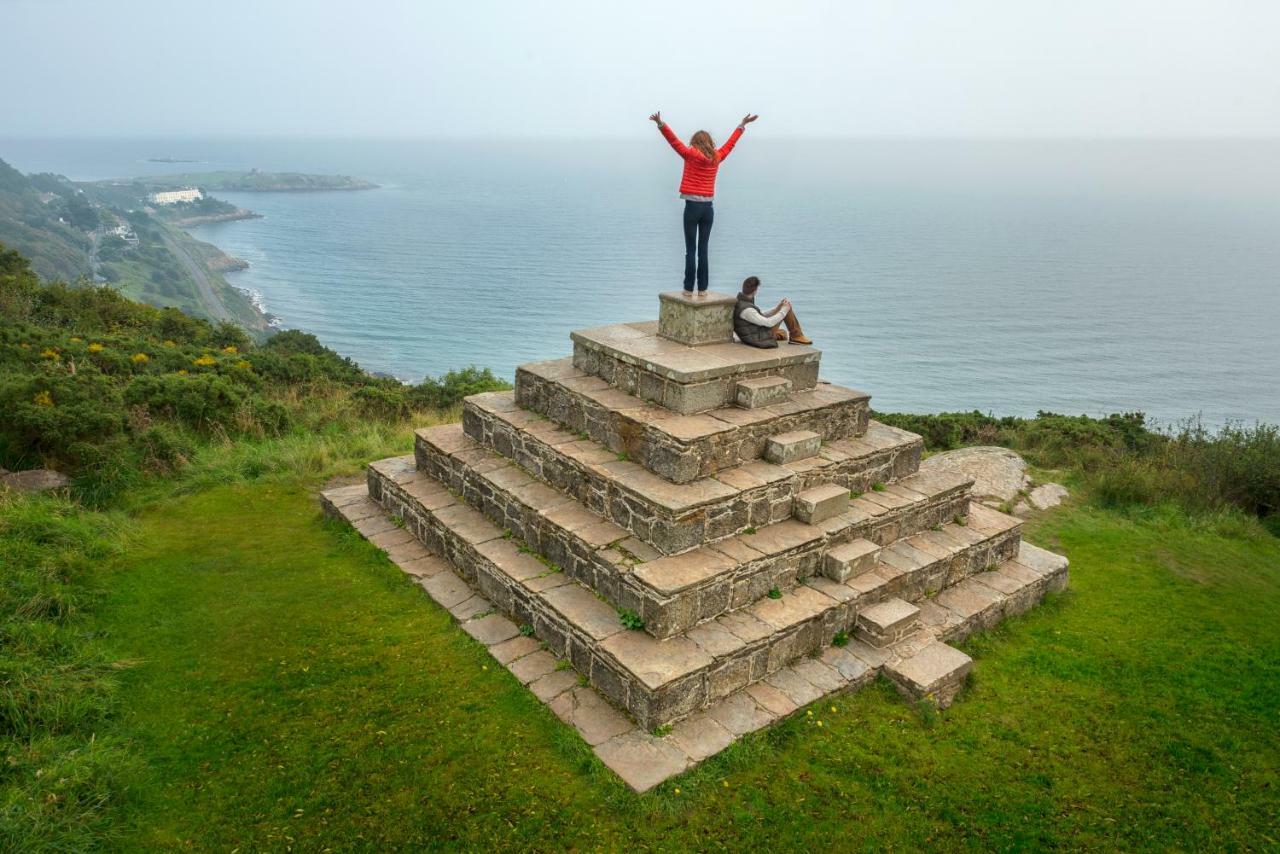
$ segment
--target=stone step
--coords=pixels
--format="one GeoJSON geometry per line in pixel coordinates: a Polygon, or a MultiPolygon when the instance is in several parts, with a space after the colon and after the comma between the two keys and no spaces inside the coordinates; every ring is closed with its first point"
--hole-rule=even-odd
{"type": "Polygon", "coordinates": [[[822,484],[797,493],[794,500],[793,516],[802,522],[816,525],[846,512],[851,496],[849,488],[834,484],[822,484]]]}
{"type": "Polygon", "coordinates": [[[878,558],[881,546],[864,539],[856,539],[830,549],[823,558],[822,574],[835,582],[843,582],[873,568],[878,558]]]}
{"type": "MultiPolygon", "coordinates": [[[[489,603],[533,631],[556,657],[567,659],[611,702],[627,710],[644,730],[675,722],[827,645],[837,633],[851,631],[861,610],[907,592],[932,592],[931,584],[969,575],[973,567],[961,569],[944,560],[906,572],[882,565],[858,578],[875,581],[835,593],[836,584],[820,577],[701,623],[686,632],[661,640],[643,631],[625,629],[614,605],[561,570],[522,548],[521,542],[490,522],[482,513],[453,496],[445,486],[413,468],[405,457],[370,468],[369,493],[433,553],[447,559],[489,603]]],[[[974,549],[956,538],[952,558],[980,563],[991,550],[974,549]]]]}
{"type": "Polygon", "coordinates": [[[656,321],[610,325],[572,332],[575,367],[628,393],[686,415],[733,405],[739,380],[778,376],[790,380],[795,391],[812,388],[817,382],[821,352],[809,346],[787,345],[772,349],[761,349],[734,343],[711,344],[694,347],[659,336],[656,321]]]}
{"type": "MultiPolygon", "coordinates": [[[[443,482],[493,521],[531,544],[574,577],[622,605],[642,615],[648,631],[658,637],[667,637],[715,615],[748,604],[774,589],[787,590],[801,577],[816,574],[826,549],[859,538],[882,544],[941,524],[968,512],[967,479],[915,474],[877,494],[879,503],[857,498],[845,513],[817,527],[787,520],[735,535],[675,556],[665,556],[568,495],[541,482],[510,461],[478,445],[451,425],[420,431],[420,445],[430,445],[432,452],[418,455],[421,470],[443,482]]],[[[408,466],[407,458],[372,464],[369,476],[394,480],[396,466],[408,466]]]]}
{"type": "Polygon", "coordinates": [[[764,377],[755,379],[742,380],[736,383],[734,400],[737,406],[744,409],[757,409],[780,403],[788,397],[792,390],[792,383],[783,377],[764,377]]]}
{"type": "MultiPolygon", "coordinates": [[[[860,436],[867,431],[870,398],[865,393],[826,383],[790,395],[781,400],[751,409],[729,406],[696,415],[682,415],[618,389],[574,367],[571,358],[523,365],[516,372],[515,400],[519,406],[552,420],[571,433],[595,440],[614,453],[623,455],[673,483],[685,483],[761,458],[770,435],[805,429],[818,433],[824,443],[860,436]]],[[[919,449],[911,449],[911,466],[919,464],[919,449]]]]}
{"type": "Polygon", "coordinates": [[[874,647],[880,648],[896,643],[915,631],[919,622],[920,608],[901,599],[894,597],[863,610],[858,614],[855,627],[855,636],[874,647]]]}
{"type": "MultiPolygon", "coordinates": [[[[967,654],[925,634],[921,636],[919,646],[910,648],[883,666],[882,672],[901,695],[912,701],[928,700],[940,708],[948,708],[961,689],[973,665],[973,661],[967,654]]],[[[900,647],[910,647],[910,641],[899,640],[900,647]]]]}
{"type": "MultiPolygon", "coordinates": [[[[585,506],[627,529],[664,554],[675,554],[753,527],[760,527],[792,517],[792,495],[821,483],[835,483],[857,492],[913,474],[918,465],[919,437],[875,422],[863,436],[829,443],[818,456],[781,465],[758,461],[719,471],[714,476],[676,485],[635,462],[621,457],[591,439],[585,439],[518,408],[508,392],[473,396],[464,403],[463,430],[474,441],[512,460],[541,479],[579,499],[585,506]]],[[[435,452],[420,430],[416,451],[422,464],[435,452]]]]}
{"type": "MultiPolygon", "coordinates": [[[[350,522],[457,619],[466,632],[487,647],[491,655],[582,736],[599,758],[635,790],[644,791],[718,753],[739,737],[785,718],[818,699],[861,688],[881,672],[910,699],[926,699],[945,706],[957,690],[967,663],[933,646],[934,639],[954,639],[991,624],[993,618],[1021,613],[1050,591],[1066,587],[1067,561],[1023,542],[1017,558],[957,584],[986,591],[981,607],[955,611],[936,603],[939,597],[921,602],[923,615],[933,615],[934,622],[896,646],[878,649],[854,640],[844,647],[827,646],[818,658],[800,657],[676,723],[664,736],[642,730],[589,687],[579,684],[580,675],[566,658],[558,661],[535,637],[524,636],[519,625],[494,612],[494,604],[454,572],[450,564],[432,553],[373,502],[364,483],[325,491],[320,500],[327,514],[350,522]]],[[[530,576],[522,585],[532,591],[543,585],[551,591],[567,585],[545,572],[530,576]]],[[[419,480],[403,467],[396,474],[403,485],[419,480]]],[[[516,568],[509,577],[525,574],[516,568]]],[[[422,482],[415,491],[425,494],[422,482]]]]}
{"type": "Polygon", "coordinates": [[[816,456],[821,446],[822,440],[818,433],[806,430],[798,430],[784,433],[769,437],[766,442],[764,457],[766,461],[776,464],[783,465],[816,456]]]}

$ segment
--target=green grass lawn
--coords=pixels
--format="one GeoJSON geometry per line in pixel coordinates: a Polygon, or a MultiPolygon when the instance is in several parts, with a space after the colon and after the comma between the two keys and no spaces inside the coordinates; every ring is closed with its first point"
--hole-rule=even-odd
{"type": "Polygon", "coordinates": [[[111,735],[129,740],[140,765],[125,798],[122,847],[303,850],[434,846],[567,848],[964,847],[1275,848],[1277,841],[1280,699],[1280,540],[1255,534],[1225,538],[1172,515],[1138,522],[1086,507],[1069,507],[1029,526],[1029,539],[1064,552],[1072,559],[1070,591],[965,646],[978,659],[970,686],[953,708],[940,715],[906,706],[882,682],[744,740],[694,771],[639,797],[620,785],[579,740],[371,546],[318,514],[313,479],[218,486],[159,504],[141,515],[133,545],[97,573],[107,594],[94,619],[112,655],[131,661],[111,735]]]}

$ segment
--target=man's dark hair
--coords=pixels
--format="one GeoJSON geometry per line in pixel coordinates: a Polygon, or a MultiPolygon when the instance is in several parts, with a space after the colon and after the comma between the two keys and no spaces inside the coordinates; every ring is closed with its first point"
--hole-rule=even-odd
{"type": "Polygon", "coordinates": [[[742,288],[743,293],[751,293],[758,289],[760,285],[760,279],[755,276],[750,276],[743,281],[742,288]]]}

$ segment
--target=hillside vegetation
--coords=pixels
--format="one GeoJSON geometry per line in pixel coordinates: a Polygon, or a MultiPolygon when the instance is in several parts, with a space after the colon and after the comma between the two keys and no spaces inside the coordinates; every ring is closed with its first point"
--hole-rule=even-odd
{"type": "Polygon", "coordinates": [[[412,386],[367,374],[353,362],[322,346],[313,336],[295,331],[280,332],[257,346],[242,329],[230,323],[209,324],[172,308],[158,309],[128,300],[111,289],[40,283],[23,256],[0,245],[0,431],[0,466],[15,469],[46,465],[74,474],[80,495],[101,503],[145,476],[177,471],[203,443],[278,437],[367,418],[403,419],[416,410],[453,407],[467,393],[504,386],[486,370],[464,369],[412,386]]]}
{"type": "Polygon", "coordinates": [[[632,794],[539,702],[367,541],[319,514],[315,493],[335,477],[358,478],[366,461],[410,451],[413,428],[455,417],[463,395],[501,386],[487,370],[464,369],[412,386],[370,376],[305,333],[284,332],[256,345],[237,328],[131,302],[110,290],[40,282],[22,256],[0,248],[0,467],[52,464],[74,475],[70,491],[41,496],[0,495],[0,850],[386,850],[399,848],[670,849],[972,848],[1271,849],[1277,844],[1280,702],[1280,542],[1257,519],[1275,519],[1268,473],[1278,466],[1270,427],[1156,435],[1138,417],[999,419],[978,415],[878,416],[923,433],[931,450],[975,442],[1013,445],[1075,494],[1065,507],[1027,522],[1026,538],[1071,558],[1072,588],[1033,611],[965,644],[981,665],[957,703],[943,715],[906,706],[882,683],[754,735],[645,796],[632,794]],[[1264,473],[1240,491],[1233,480],[1246,462],[1264,473]],[[1205,483],[1206,501],[1167,484],[1205,483]]]}
{"type": "Polygon", "coordinates": [[[39,276],[72,280],[90,274],[88,256],[90,241],[84,230],[99,225],[97,215],[80,199],[73,194],[64,199],[41,202],[41,193],[50,192],[60,184],[53,176],[34,176],[30,179],[0,159],[0,243],[20,247],[39,276]],[[60,222],[59,216],[64,216],[69,222],[60,222]]]}

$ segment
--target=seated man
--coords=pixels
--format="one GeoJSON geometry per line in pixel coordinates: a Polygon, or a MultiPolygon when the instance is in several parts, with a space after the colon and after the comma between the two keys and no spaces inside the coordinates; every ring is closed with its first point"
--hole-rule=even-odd
{"type": "Polygon", "coordinates": [[[734,331],[741,343],[760,348],[776,348],[780,340],[789,340],[793,344],[812,345],[811,340],[804,335],[790,302],[784,298],[770,313],[762,314],[755,304],[755,295],[760,285],[759,277],[751,276],[744,281],[734,311],[734,331]],[[780,324],[785,324],[787,332],[781,331],[780,324]]]}

